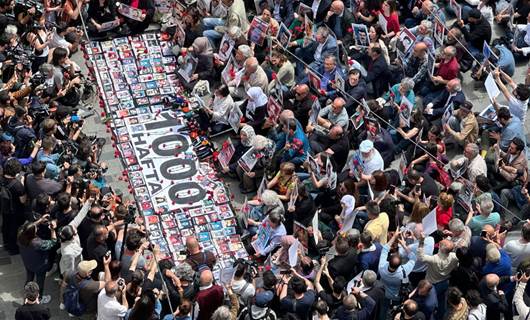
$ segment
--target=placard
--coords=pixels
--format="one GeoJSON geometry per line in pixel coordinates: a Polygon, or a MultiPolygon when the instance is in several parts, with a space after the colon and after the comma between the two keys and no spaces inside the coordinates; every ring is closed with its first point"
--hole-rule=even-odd
{"type": "Polygon", "coordinates": [[[222,168],[227,169],[230,161],[232,157],[235,152],[235,148],[229,136],[227,140],[227,141],[224,142],[221,149],[218,154],[217,159],[219,162],[222,168]]]}
{"type": "Polygon", "coordinates": [[[249,31],[249,40],[253,43],[258,44],[256,45],[262,46],[267,36],[267,32],[269,27],[269,24],[264,21],[260,18],[255,16],[251,23],[249,31]]]}
{"type": "Polygon", "coordinates": [[[370,43],[370,41],[368,29],[366,25],[364,24],[358,24],[352,23],[352,27],[355,45],[362,47],[368,47],[370,43]]]}
{"type": "Polygon", "coordinates": [[[224,62],[228,61],[230,58],[235,45],[235,41],[227,34],[225,33],[221,41],[218,54],[219,59],[224,62]]]}

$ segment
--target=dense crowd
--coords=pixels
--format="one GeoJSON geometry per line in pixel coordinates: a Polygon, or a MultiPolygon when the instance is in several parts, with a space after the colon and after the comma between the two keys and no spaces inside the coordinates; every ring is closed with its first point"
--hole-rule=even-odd
{"type": "Polygon", "coordinates": [[[156,17],[153,0],[130,0],[119,3],[109,0],[20,1],[0,0],[1,125],[0,146],[0,203],[3,243],[11,255],[20,254],[26,270],[25,299],[14,319],[51,319],[45,277],[60,277],[60,309],[71,316],[104,319],[183,319],[216,320],[301,319],[492,320],[530,317],[527,283],[530,275],[530,204],[525,123],[530,93],[530,69],[520,70],[515,61],[525,61],[530,47],[530,2],[526,0],[407,1],[356,0],[272,1],[216,0],[179,4],[171,10],[173,19],[162,19],[163,36],[171,40],[180,65],[196,61],[187,77],[180,75],[183,88],[188,91],[207,81],[213,93],[209,103],[194,112],[202,134],[232,137],[234,153],[219,169],[219,175],[239,180],[239,189],[248,199],[238,211],[238,232],[244,240],[249,258],[236,260],[232,278],[222,283],[212,273],[218,257],[203,248],[196,237],[186,238],[186,261],[163,259],[158,246],[152,246],[141,214],[105,181],[107,164],[98,159],[105,140],[82,133],[85,119],[94,113],[85,103],[93,95],[94,84],[70,58],[83,46],[84,25],[90,39],[105,40],[144,32],[156,17]],[[487,89],[492,105],[479,106],[462,91],[463,74],[469,73],[476,85],[467,91],[487,89]],[[519,238],[505,242],[506,233],[516,227],[519,238]],[[512,78],[516,72],[526,74],[526,83],[516,83],[512,78]],[[271,107],[271,96],[280,104],[280,110],[271,107]],[[493,40],[495,24],[502,33],[493,40]]]}

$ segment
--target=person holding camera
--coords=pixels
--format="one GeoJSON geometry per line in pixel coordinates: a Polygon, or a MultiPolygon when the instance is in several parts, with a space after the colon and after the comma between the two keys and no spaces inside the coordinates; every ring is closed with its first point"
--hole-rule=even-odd
{"type": "Polygon", "coordinates": [[[97,320],[118,320],[123,319],[127,313],[128,309],[128,303],[126,297],[125,283],[111,281],[106,283],[104,289],[99,292],[97,302],[98,306],[97,309],[97,320]],[[121,294],[121,304],[117,299],[116,295],[120,290],[121,294]]]}
{"type": "Polygon", "coordinates": [[[342,320],[356,319],[359,320],[367,320],[371,318],[371,315],[375,307],[375,301],[369,296],[365,293],[359,288],[353,286],[351,293],[346,296],[343,300],[343,304],[338,308],[334,315],[333,319],[342,320]]]}
{"type": "Polygon", "coordinates": [[[29,44],[33,49],[33,54],[34,56],[31,67],[31,72],[36,73],[39,69],[40,65],[47,62],[49,51],[49,46],[51,38],[50,34],[46,31],[46,20],[44,15],[40,15],[28,34],[26,35],[26,39],[29,44]]]}
{"type": "Polygon", "coordinates": [[[254,285],[252,282],[253,279],[252,268],[245,259],[241,261],[236,261],[237,265],[232,282],[232,288],[233,292],[238,296],[239,304],[241,309],[248,305],[252,298],[255,294],[256,290],[254,285]]]}
{"type": "Polygon", "coordinates": [[[399,312],[395,315],[394,320],[426,320],[426,318],[424,314],[420,311],[419,311],[417,302],[411,299],[406,299],[403,304],[398,310],[399,312]]]}
{"type": "Polygon", "coordinates": [[[40,288],[41,302],[45,304],[49,303],[52,297],[48,295],[43,295],[45,278],[52,261],[49,260],[51,251],[57,249],[56,225],[56,221],[49,221],[49,215],[44,215],[41,218],[34,222],[27,222],[19,229],[18,240],[20,252],[26,271],[26,282],[29,282],[36,278],[36,281],[40,288]],[[37,232],[38,226],[47,224],[51,235],[51,240],[46,240],[40,238],[37,232]]]}
{"type": "Polygon", "coordinates": [[[530,319],[530,307],[526,303],[523,297],[524,295],[527,283],[530,278],[530,270],[526,269],[525,272],[521,272],[518,276],[517,281],[518,281],[515,293],[513,299],[513,303],[519,315],[519,319],[530,319]]]}

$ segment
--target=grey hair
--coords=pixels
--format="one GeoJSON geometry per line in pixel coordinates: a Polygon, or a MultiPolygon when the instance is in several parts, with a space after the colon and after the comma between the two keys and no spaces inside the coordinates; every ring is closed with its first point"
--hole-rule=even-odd
{"type": "Polygon", "coordinates": [[[238,26],[233,26],[228,29],[228,35],[233,38],[237,38],[241,36],[242,34],[241,28],[238,26]]]}
{"type": "Polygon", "coordinates": [[[187,263],[180,263],[180,264],[174,267],[174,272],[177,277],[184,280],[189,281],[193,281],[195,274],[195,273],[191,266],[187,263]]]}
{"type": "Polygon", "coordinates": [[[261,135],[256,135],[253,140],[252,142],[252,146],[256,149],[261,150],[265,148],[269,142],[269,139],[261,135]]]}
{"type": "Polygon", "coordinates": [[[327,38],[329,35],[329,29],[327,27],[323,26],[318,28],[316,33],[321,36],[325,38],[327,38]]]}
{"type": "Polygon", "coordinates": [[[43,63],[39,68],[39,70],[42,74],[46,74],[52,71],[53,71],[54,67],[52,64],[47,63],[43,63]]]}
{"type": "Polygon", "coordinates": [[[456,48],[457,47],[452,46],[448,46],[445,48],[449,50],[452,57],[456,56],[457,51],[456,48]]]}
{"type": "Polygon", "coordinates": [[[450,220],[448,224],[449,230],[453,232],[462,232],[465,230],[465,226],[462,220],[458,219],[459,218],[455,218],[451,220],[450,220]]]}
{"type": "Polygon", "coordinates": [[[428,31],[429,29],[429,33],[431,32],[433,25],[431,21],[427,20],[422,20],[420,24],[424,26],[428,31]]]}
{"type": "Polygon", "coordinates": [[[350,243],[357,242],[359,242],[360,238],[360,231],[357,229],[353,228],[349,230],[348,229],[346,236],[346,237],[350,243]]]}
{"type": "Polygon", "coordinates": [[[7,25],[4,31],[4,33],[10,36],[13,36],[17,34],[18,30],[17,26],[13,25],[7,25]]]}
{"type": "Polygon", "coordinates": [[[335,64],[337,63],[336,58],[336,56],[332,55],[326,55],[324,58],[324,60],[328,59],[332,59],[335,64]]]}
{"type": "Polygon", "coordinates": [[[374,285],[377,280],[377,274],[372,270],[365,270],[363,273],[362,278],[362,282],[365,286],[370,287],[374,285]]]}
{"type": "Polygon", "coordinates": [[[415,84],[413,80],[410,78],[406,77],[402,79],[400,84],[407,90],[405,91],[409,91],[413,89],[415,84]]]}
{"type": "Polygon", "coordinates": [[[253,56],[253,52],[249,45],[239,45],[237,49],[242,53],[245,58],[248,58],[253,56]]]}
{"type": "Polygon", "coordinates": [[[492,211],[494,207],[491,194],[486,192],[480,195],[475,199],[479,206],[481,213],[484,214],[489,215],[492,211]]]}
{"type": "Polygon", "coordinates": [[[477,144],[473,143],[468,143],[467,147],[469,147],[472,153],[472,157],[473,159],[479,154],[480,150],[479,146],[477,144]]]}
{"type": "Polygon", "coordinates": [[[231,314],[230,310],[227,306],[223,305],[223,306],[218,307],[212,315],[210,319],[213,320],[230,320],[231,318],[231,314]]]}
{"type": "Polygon", "coordinates": [[[261,196],[262,203],[268,206],[272,206],[277,204],[279,200],[278,195],[275,191],[271,190],[264,190],[261,196]]]}

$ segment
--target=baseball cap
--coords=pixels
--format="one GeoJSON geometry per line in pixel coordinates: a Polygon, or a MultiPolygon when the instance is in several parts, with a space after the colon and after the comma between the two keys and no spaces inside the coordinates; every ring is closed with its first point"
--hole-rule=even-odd
{"type": "Polygon", "coordinates": [[[373,148],[374,146],[372,141],[368,140],[363,140],[365,141],[362,141],[359,148],[360,152],[365,153],[370,152],[373,148]]]}
{"type": "Polygon", "coordinates": [[[255,299],[255,305],[262,308],[267,307],[269,303],[273,300],[274,296],[274,295],[271,291],[267,290],[256,294],[255,299]]]}
{"type": "Polygon", "coordinates": [[[78,265],[78,272],[82,273],[87,274],[93,270],[97,267],[97,263],[96,260],[83,260],[85,261],[81,261],[78,265]]]}
{"type": "Polygon", "coordinates": [[[12,135],[6,132],[7,133],[3,133],[0,137],[0,141],[7,141],[14,142],[14,139],[12,135]]]}

